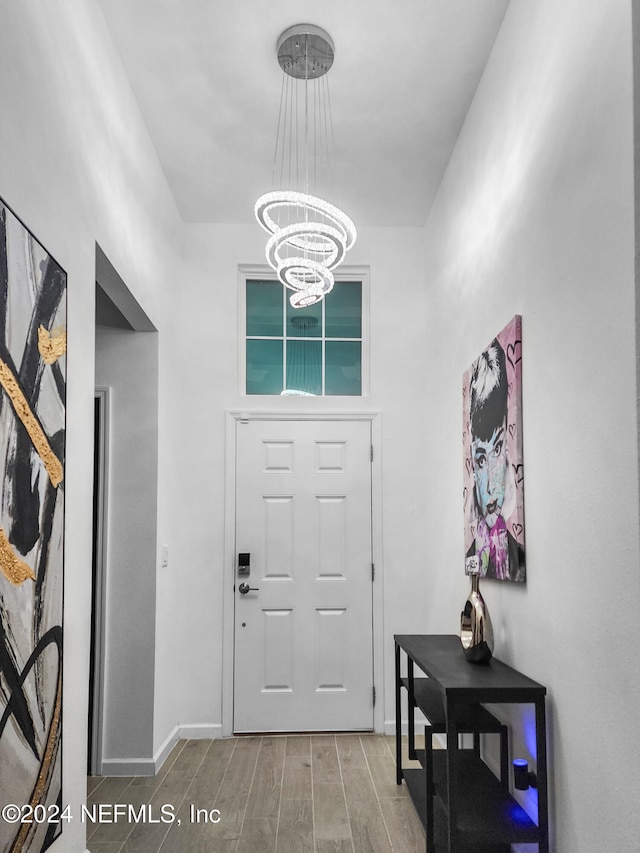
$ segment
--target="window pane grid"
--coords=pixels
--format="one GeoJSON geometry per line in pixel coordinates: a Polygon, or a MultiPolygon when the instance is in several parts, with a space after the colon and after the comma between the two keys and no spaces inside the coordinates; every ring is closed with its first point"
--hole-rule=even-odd
{"type": "Polygon", "coordinates": [[[247,369],[246,394],[278,394],[286,391],[326,396],[362,396],[362,282],[336,282],[331,306],[324,300],[309,308],[292,310],[288,298],[291,293],[277,282],[247,280],[246,293],[247,306],[246,313],[247,369]],[[276,389],[273,370],[277,368],[274,361],[281,352],[281,391],[276,389]],[[254,361],[263,353],[268,356],[268,362],[260,365],[254,361]],[[268,342],[272,342],[270,351],[262,349],[268,342]],[[250,351],[254,358],[252,363],[249,357],[250,351]],[[280,350],[272,349],[280,343],[280,350]]]}

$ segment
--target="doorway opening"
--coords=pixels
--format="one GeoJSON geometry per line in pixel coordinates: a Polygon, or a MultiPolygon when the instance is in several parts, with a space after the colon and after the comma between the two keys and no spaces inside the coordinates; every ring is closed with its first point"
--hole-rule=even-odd
{"type": "Polygon", "coordinates": [[[155,667],[155,577],[156,567],[158,416],[158,342],[155,327],[102,251],[96,245],[96,385],[94,431],[94,518],[91,658],[90,662],[88,772],[92,775],[117,775],[129,770],[131,776],[153,773],[153,714],[155,667]]]}

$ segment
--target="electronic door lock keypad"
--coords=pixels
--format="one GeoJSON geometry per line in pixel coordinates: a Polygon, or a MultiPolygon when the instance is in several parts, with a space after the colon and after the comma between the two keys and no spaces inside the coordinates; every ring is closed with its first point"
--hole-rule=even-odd
{"type": "Polygon", "coordinates": [[[239,576],[249,576],[250,572],[250,553],[238,553],[237,574],[239,576]]]}

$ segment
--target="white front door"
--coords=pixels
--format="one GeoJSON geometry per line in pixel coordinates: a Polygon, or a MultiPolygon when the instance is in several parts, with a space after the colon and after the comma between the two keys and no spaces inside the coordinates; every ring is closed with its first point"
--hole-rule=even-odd
{"type": "Polygon", "coordinates": [[[234,732],[361,730],[373,729],[373,687],[370,422],[360,421],[251,421],[237,423],[236,490],[236,552],[250,555],[250,575],[236,565],[235,596],[234,732]]]}

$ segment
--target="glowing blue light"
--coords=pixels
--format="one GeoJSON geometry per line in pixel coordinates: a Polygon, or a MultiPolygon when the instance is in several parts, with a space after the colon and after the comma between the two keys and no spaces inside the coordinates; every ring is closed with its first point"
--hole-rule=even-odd
{"type": "Polygon", "coordinates": [[[516,803],[512,803],[509,808],[509,816],[513,822],[523,826],[531,825],[532,821],[531,817],[527,814],[523,808],[516,803]]]}
{"type": "Polygon", "coordinates": [[[525,744],[530,755],[535,759],[537,754],[536,745],[536,729],[535,714],[531,708],[524,716],[523,723],[523,732],[525,744]]]}

